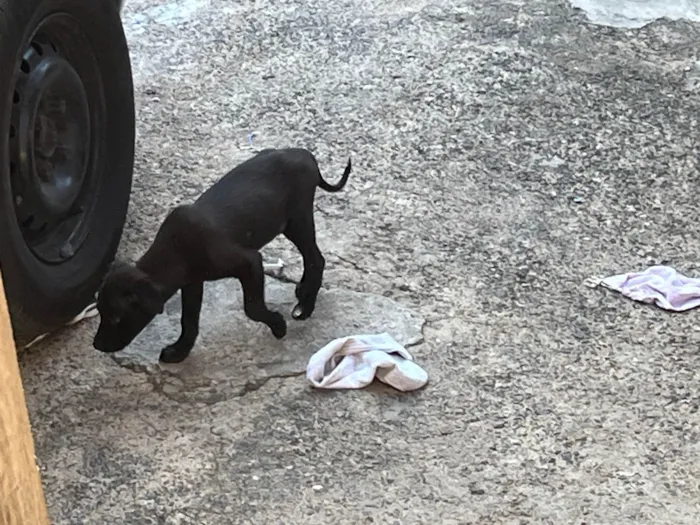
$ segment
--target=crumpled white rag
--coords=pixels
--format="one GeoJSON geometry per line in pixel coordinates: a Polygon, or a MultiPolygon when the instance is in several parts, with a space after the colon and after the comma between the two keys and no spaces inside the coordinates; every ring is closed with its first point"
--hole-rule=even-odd
{"type": "Polygon", "coordinates": [[[331,389],[360,389],[370,384],[375,377],[381,381],[401,391],[409,391],[418,389],[424,386],[428,380],[427,372],[414,362],[410,353],[387,333],[372,335],[357,335],[335,339],[319,350],[311,357],[307,367],[306,377],[316,388],[331,389]]]}
{"type": "Polygon", "coordinates": [[[700,306],[700,279],[690,278],[679,273],[673,268],[666,266],[652,266],[642,272],[620,274],[605,278],[600,281],[600,285],[618,292],[635,301],[654,304],[663,309],[678,312],[686,311],[700,306]]]}

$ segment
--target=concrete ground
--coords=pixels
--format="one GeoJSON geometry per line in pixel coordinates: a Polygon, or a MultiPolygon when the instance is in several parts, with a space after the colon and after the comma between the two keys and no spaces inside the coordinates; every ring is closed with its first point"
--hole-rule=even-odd
{"type": "MultiPolygon", "coordinates": [[[[658,21],[636,31],[591,25],[583,13],[558,0],[283,0],[193,0],[167,5],[161,0],[128,0],[124,15],[133,58],[139,116],[135,190],[121,253],[131,259],[144,250],[169,207],[189,200],[251,152],[247,134],[255,132],[253,147],[307,146],[317,153],[325,176],[336,181],[350,153],[356,166],[345,193],[317,196],[318,241],[328,260],[324,295],[312,321],[296,324],[282,343],[240,315],[236,284],[209,290],[204,337],[188,364],[175,371],[95,352],[90,345],[97,321],[87,321],[20,356],[50,513],[55,524],[528,524],[696,524],[700,513],[699,332],[696,312],[676,316],[582,284],[585,279],[667,262],[687,274],[700,274],[700,229],[697,202],[700,71],[696,56],[700,27],[684,21],[658,21]],[[305,357],[331,337],[387,328],[408,345],[432,378],[425,390],[405,396],[384,388],[330,393],[311,390],[302,373],[305,357]]],[[[268,260],[285,259],[287,280],[299,277],[300,257],[281,239],[265,250],[268,260]]],[[[151,334],[153,351],[173,337],[176,303],[151,334]]],[[[271,280],[272,302],[287,310],[292,285],[271,280]]]]}

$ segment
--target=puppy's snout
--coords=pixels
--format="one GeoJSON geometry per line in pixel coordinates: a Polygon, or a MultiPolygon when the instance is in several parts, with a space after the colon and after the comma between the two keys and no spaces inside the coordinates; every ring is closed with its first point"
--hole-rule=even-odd
{"type": "Polygon", "coordinates": [[[108,338],[105,338],[99,331],[93,341],[93,346],[96,350],[107,353],[111,353],[120,350],[116,346],[108,344],[108,338]]]}
{"type": "Polygon", "coordinates": [[[96,336],[93,342],[93,346],[96,350],[105,352],[105,349],[104,342],[102,338],[96,336]]]}

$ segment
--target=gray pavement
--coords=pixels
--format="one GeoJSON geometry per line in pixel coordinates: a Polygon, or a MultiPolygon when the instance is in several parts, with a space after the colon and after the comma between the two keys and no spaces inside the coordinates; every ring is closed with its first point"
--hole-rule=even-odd
{"type": "MultiPolygon", "coordinates": [[[[350,153],[356,167],[346,192],[317,197],[318,240],[328,262],[322,306],[280,344],[236,310],[237,286],[209,288],[205,334],[190,363],[175,371],[95,352],[90,345],[97,321],[89,320],[20,355],[47,498],[54,524],[530,524],[697,524],[700,513],[699,314],[673,315],[583,286],[584,279],[668,262],[685,273],[700,274],[700,230],[697,204],[700,73],[697,57],[700,25],[663,19],[635,31],[594,25],[564,1],[284,0],[190,0],[169,6],[158,0],[128,0],[124,15],[133,56],[139,118],[135,189],[121,254],[128,259],[143,251],[169,207],[190,200],[251,152],[246,136],[255,130],[254,147],[305,146],[317,153],[325,177],[336,179],[350,153]],[[300,375],[305,357],[331,337],[387,326],[397,332],[432,378],[422,392],[404,395],[377,386],[358,392],[317,392],[300,375]]],[[[264,251],[267,258],[286,261],[285,280],[299,278],[300,257],[281,239],[264,251]]],[[[177,306],[148,335],[154,346],[171,340],[177,306]]],[[[277,305],[287,309],[292,286],[269,281],[277,305]]]]}

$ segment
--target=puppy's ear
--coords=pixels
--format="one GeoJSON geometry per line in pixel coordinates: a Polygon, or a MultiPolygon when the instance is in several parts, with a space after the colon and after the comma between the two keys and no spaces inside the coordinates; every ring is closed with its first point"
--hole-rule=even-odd
{"type": "Polygon", "coordinates": [[[134,293],[136,302],[143,307],[145,311],[152,315],[162,314],[164,310],[165,300],[162,292],[151,280],[146,277],[142,277],[135,281],[134,286],[134,293]]]}
{"type": "Polygon", "coordinates": [[[110,273],[120,268],[122,268],[128,265],[127,263],[119,259],[115,259],[110,263],[108,267],[107,272],[110,273]]]}
{"type": "Polygon", "coordinates": [[[100,291],[106,282],[115,270],[126,265],[127,264],[123,262],[116,259],[109,264],[102,278],[100,285],[100,291]]]}

